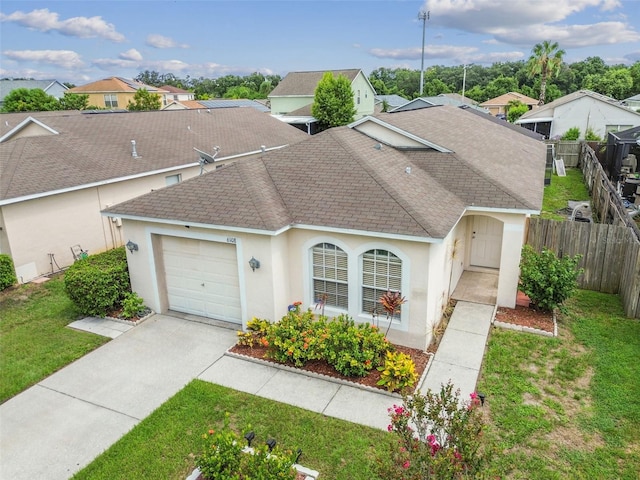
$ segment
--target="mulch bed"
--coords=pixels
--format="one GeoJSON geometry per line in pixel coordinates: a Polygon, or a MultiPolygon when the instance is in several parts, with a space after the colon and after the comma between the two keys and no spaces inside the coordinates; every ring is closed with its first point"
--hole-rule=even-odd
{"type": "MultiPolygon", "coordinates": [[[[292,364],[283,364],[302,370],[324,375],[362,385],[375,388],[385,391],[387,390],[382,386],[378,386],[377,383],[380,379],[380,372],[376,369],[372,369],[366,377],[347,377],[339,373],[325,361],[321,360],[308,361],[303,367],[296,367],[292,364]]],[[[398,345],[394,345],[397,350],[410,356],[414,362],[416,374],[420,378],[425,370],[432,355],[435,351],[435,347],[430,347],[426,352],[421,350],[398,345]]],[[[266,357],[267,348],[262,346],[257,346],[251,347],[239,345],[235,345],[228,351],[238,354],[247,356],[277,364],[281,363],[266,357]]]]}
{"type": "Polygon", "coordinates": [[[517,305],[514,309],[500,307],[497,310],[495,319],[498,321],[537,329],[552,333],[554,332],[553,313],[539,310],[528,306],[521,305],[517,305]]]}

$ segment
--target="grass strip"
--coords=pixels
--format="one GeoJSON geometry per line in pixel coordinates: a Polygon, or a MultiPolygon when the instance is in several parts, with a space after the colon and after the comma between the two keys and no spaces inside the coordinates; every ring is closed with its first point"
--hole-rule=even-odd
{"type": "Polygon", "coordinates": [[[167,479],[184,480],[193,470],[195,457],[202,449],[202,433],[222,426],[225,413],[229,411],[232,428],[242,434],[252,429],[257,434],[253,444],[265,442],[269,438],[274,438],[282,448],[294,450],[302,448],[301,464],[320,472],[321,478],[334,479],[372,480],[377,478],[374,471],[376,452],[388,444],[388,432],[359,425],[198,380],[194,380],[144,420],[84,469],[76,474],[73,479],[109,480],[122,479],[167,479]]]}
{"type": "Polygon", "coordinates": [[[58,276],[42,284],[30,283],[13,287],[2,292],[0,298],[0,369],[3,373],[0,377],[0,404],[103,344],[107,342],[108,338],[64,327],[81,316],[64,291],[63,276],[58,276]]]}

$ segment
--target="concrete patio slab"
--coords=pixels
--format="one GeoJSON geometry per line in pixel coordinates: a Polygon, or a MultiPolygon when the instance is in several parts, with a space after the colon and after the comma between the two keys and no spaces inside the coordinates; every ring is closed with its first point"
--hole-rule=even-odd
{"type": "Polygon", "coordinates": [[[102,406],[138,419],[144,418],[185,385],[216,361],[237,340],[233,331],[212,328],[206,325],[182,320],[162,315],[155,316],[132,329],[117,339],[96,350],[42,381],[41,385],[96,405],[102,406]]]}
{"type": "Polygon", "coordinates": [[[438,361],[455,365],[465,366],[479,369],[483,359],[487,338],[485,335],[480,335],[459,330],[453,330],[447,329],[441,341],[434,359],[438,361]]]}
{"type": "Polygon", "coordinates": [[[461,399],[465,401],[469,399],[469,394],[475,391],[479,372],[479,370],[437,361],[434,361],[424,382],[420,390],[422,394],[426,393],[429,388],[433,392],[439,392],[442,386],[447,384],[450,380],[455,389],[460,389],[461,399]]]}
{"type": "Polygon", "coordinates": [[[60,392],[55,391],[36,385],[4,403],[0,409],[0,478],[16,480],[25,479],[68,479],[77,471],[89,463],[99,454],[135,426],[138,420],[121,413],[100,407],[60,392]]]}
{"type": "Polygon", "coordinates": [[[133,327],[134,326],[98,317],[87,317],[73,322],[68,325],[68,327],[78,330],[84,331],[111,338],[116,338],[133,327]]]}
{"type": "Polygon", "coordinates": [[[329,416],[364,425],[381,429],[386,429],[389,423],[389,419],[387,409],[395,404],[402,404],[401,399],[392,397],[381,393],[370,392],[356,387],[344,386],[342,385],[332,400],[326,407],[323,413],[329,416]]]}
{"type": "Polygon", "coordinates": [[[326,407],[333,398],[340,387],[338,384],[305,375],[278,369],[277,373],[257,392],[257,395],[270,399],[320,413],[324,411],[326,407]]]}
{"type": "Polygon", "coordinates": [[[206,381],[254,395],[277,373],[277,369],[272,367],[247,360],[239,359],[231,356],[225,355],[208,368],[197,377],[201,380],[206,381]]]}

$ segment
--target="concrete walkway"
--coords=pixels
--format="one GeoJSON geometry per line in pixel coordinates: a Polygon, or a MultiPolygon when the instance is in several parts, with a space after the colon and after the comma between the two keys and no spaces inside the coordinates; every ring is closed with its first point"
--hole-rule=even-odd
{"type": "Polygon", "coordinates": [[[463,301],[458,301],[448,324],[421,390],[423,393],[428,389],[438,391],[441,385],[451,381],[455,389],[459,387],[462,401],[469,399],[469,394],[475,391],[478,377],[481,368],[491,323],[495,314],[495,306],[463,301]]]}
{"type": "MultiPolygon", "coordinates": [[[[236,341],[236,331],[164,315],[156,315],[134,328],[125,328],[94,319],[74,325],[110,336],[115,339],[0,405],[0,479],[67,479],[90,462],[194,378],[200,379],[359,424],[385,429],[389,421],[387,409],[401,400],[382,392],[370,391],[230,356],[224,354],[236,341]]],[[[475,388],[493,312],[492,306],[459,301],[427,374],[422,390],[437,390],[450,378],[465,400],[475,388]]]]}

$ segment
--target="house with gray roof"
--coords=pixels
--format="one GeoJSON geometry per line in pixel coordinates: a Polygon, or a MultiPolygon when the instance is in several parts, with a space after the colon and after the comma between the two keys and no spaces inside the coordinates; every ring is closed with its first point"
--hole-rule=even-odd
{"type": "Polygon", "coordinates": [[[570,129],[576,127],[580,130],[580,138],[584,140],[586,132],[590,130],[601,138],[606,139],[609,132],[619,132],[640,125],[640,113],[628,108],[620,101],[602,94],[585,89],[571,93],[523,114],[515,123],[533,131],[542,134],[551,139],[559,138],[570,129]]]}
{"type": "MultiPolygon", "coordinates": [[[[236,161],[240,161],[307,139],[307,135],[253,108],[225,108],[223,109],[138,112],[86,112],[72,111],[13,113],[0,116],[0,252],[12,256],[19,282],[27,282],[40,276],[58,271],[72,263],[79,248],[92,254],[120,246],[127,242],[119,216],[103,217],[100,212],[107,207],[194,177],[236,161]]],[[[207,205],[211,200],[208,194],[200,199],[189,198],[195,205],[207,205]]]]}
{"type": "MultiPolygon", "coordinates": [[[[305,71],[301,72],[289,72],[267,97],[270,103],[271,114],[282,121],[295,126],[311,134],[315,133],[314,125],[318,121],[312,116],[311,107],[314,101],[316,87],[327,71],[305,71]]],[[[356,113],[354,120],[374,113],[375,91],[368,79],[360,69],[346,69],[344,70],[330,70],[334,77],[345,76],[351,83],[356,113]]]]}
{"type": "Polygon", "coordinates": [[[62,98],[68,89],[64,84],[55,80],[23,80],[1,79],[0,82],[0,110],[3,106],[5,97],[14,90],[24,88],[29,90],[34,89],[41,89],[48,95],[52,96],[58,99],[62,98]]]}
{"type": "Polygon", "coordinates": [[[392,342],[425,349],[431,339],[431,333],[461,276],[470,270],[494,273],[497,286],[496,305],[515,307],[519,272],[519,262],[527,216],[538,213],[542,206],[546,145],[458,107],[439,106],[423,109],[366,116],[346,126],[329,129],[302,141],[106,208],[102,214],[107,218],[121,218],[125,237],[139,247],[127,253],[133,288],[155,312],[177,311],[234,323],[244,328],[250,318],[280,319],[293,301],[301,301],[304,308],[314,309],[320,298],[325,297],[324,311],[329,317],[347,313],[358,322],[374,322],[390,328],[388,336],[392,342]],[[380,295],[388,291],[400,292],[408,300],[397,317],[387,321],[378,303],[380,295]]]}

